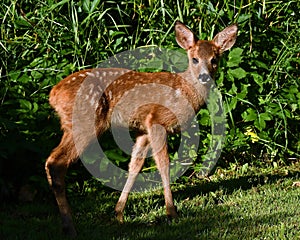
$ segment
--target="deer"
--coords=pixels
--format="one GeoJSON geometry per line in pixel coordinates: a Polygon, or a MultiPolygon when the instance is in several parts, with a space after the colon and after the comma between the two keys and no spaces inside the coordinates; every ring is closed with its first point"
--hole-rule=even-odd
{"type": "MultiPolygon", "coordinates": [[[[188,68],[183,72],[178,73],[164,72],[139,72],[128,69],[106,68],[87,69],[76,72],[68,76],[55,85],[50,92],[49,102],[59,117],[63,134],[60,142],[57,147],[53,149],[45,164],[46,175],[50,186],[54,194],[60,213],[63,232],[74,238],[77,234],[72,218],[71,210],[66,197],[65,177],[69,166],[77,161],[91,141],[91,134],[86,132],[79,133],[81,144],[75,144],[73,115],[74,111],[75,101],[81,85],[86,78],[92,78],[93,87],[100,86],[106,79],[110,78],[114,80],[104,90],[100,99],[94,99],[89,91],[82,91],[82,99],[93,99],[84,103],[92,105],[95,112],[94,127],[97,136],[100,136],[110,128],[112,120],[122,126],[128,127],[136,132],[136,140],[132,150],[128,171],[128,177],[115,208],[116,218],[122,224],[124,220],[124,209],[130,191],[136,179],[144,164],[147,153],[151,148],[153,158],[161,177],[165,201],[166,215],[171,219],[178,219],[177,209],[174,204],[170,184],[170,174],[169,169],[170,163],[166,136],[178,132],[178,126],[188,121],[192,116],[182,101],[177,102],[177,94],[183,95],[192,108],[194,112],[198,112],[205,103],[209,93],[209,86],[212,81],[217,70],[218,62],[223,53],[231,48],[236,42],[238,28],[237,24],[232,24],[221,31],[211,40],[199,40],[191,30],[180,21],[175,21],[175,36],[177,44],[186,51],[188,58],[188,68]],[[127,112],[126,104],[123,104],[115,118],[113,113],[121,98],[129,91],[133,90],[137,87],[149,84],[157,84],[166,86],[174,91],[165,91],[163,87],[156,89],[160,104],[154,103],[144,104],[132,113],[127,112]],[[176,104],[177,113],[173,113],[168,107],[176,104]]],[[[139,96],[146,93],[136,88],[135,95],[127,104],[139,104],[139,96]]]]}

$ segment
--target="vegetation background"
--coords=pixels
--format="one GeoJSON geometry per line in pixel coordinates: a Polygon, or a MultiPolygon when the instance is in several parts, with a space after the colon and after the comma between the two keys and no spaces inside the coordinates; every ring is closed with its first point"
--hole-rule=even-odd
{"type": "MultiPolygon", "coordinates": [[[[61,135],[58,119],[48,103],[48,94],[52,87],[69,74],[80,69],[95,67],[109,57],[121,52],[143,46],[153,45],[171,49],[178,48],[174,36],[173,26],[177,18],[185,23],[202,39],[211,39],[216,33],[232,23],[239,23],[239,33],[236,45],[221,61],[216,81],[223,97],[227,118],[226,139],[217,169],[228,169],[246,171],[253,166],[262,169],[281,169],[299,163],[300,155],[300,80],[299,76],[300,54],[300,2],[296,0],[281,1],[251,0],[220,1],[216,0],[167,0],[163,1],[151,0],[106,1],[98,0],[2,0],[0,8],[0,196],[0,201],[15,200],[27,200],[37,193],[39,196],[50,195],[44,172],[44,163],[51,150],[58,144],[61,135]]],[[[70,184],[69,193],[80,194],[91,183],[87,179],[88,175],[84,170],[75,167],[67,177],[70,184]]],[[[199,123],[203,130],[202,136],[206,136],[198,152],[199,156],[203,155],[209,147],[209,137],[210,123],[207,110],[203,109],[200,113],[199,123]]],[[[126,165],[129,158],[115,149],[108,149],[117,164],[126,165]]],[[[195,162],[189,174],[196,172],[201,163],[201,156],[195,162]]],[[[176,140],[170,139],[170,145],[174,145],[176,140]]],[[[188,174],[181,181],[189,181],[188,174]]]]}

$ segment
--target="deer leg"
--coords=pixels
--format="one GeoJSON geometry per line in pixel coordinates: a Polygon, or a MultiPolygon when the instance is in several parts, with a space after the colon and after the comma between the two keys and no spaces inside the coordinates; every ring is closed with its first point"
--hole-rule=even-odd
{"type": "Polygon", "coordinates": [[[117,203],[115,208],[116,216],[117,220],[121,223],[123,223],[123,214],[124,210],[128,197],[130,191],[144,163],[145,158],[149,148],[148,138],[147,135],[137,136],[136,142],[133,148],[131,159],[129,165],[129,174],[126,182],[120,197],[117,203]]]}
{"type": "Polygon", "coordinates": [[[46,162],[45,167],[49,184],[53,191],[58,205],[62,221],[63,229],[64,233],[72,237],[76,237],[76,231],[73,224],[70,207],[66,198],[65,185],[65,177],[67,170],[68,166],[78,158],[77,152],[73,143],[71,135],[65,133],[62,138],[60,143],[52,152],[48,158],[46,162]]]}
{"type": "Polygon", "coordinates": [[[177,218],[178,216],[176,209],[173,202],[172,194],[170,186],[169,165],[169,157],[167,149],[167,143],[166,139],[167,135],[164,127],[160,125],[154,124],[148,130],[149,139],[152,150],[153,157],[161,176],[164,190],[165,203],[166,207],[166,211],[168,218],[172,219],[173,218],[177,218]]]}

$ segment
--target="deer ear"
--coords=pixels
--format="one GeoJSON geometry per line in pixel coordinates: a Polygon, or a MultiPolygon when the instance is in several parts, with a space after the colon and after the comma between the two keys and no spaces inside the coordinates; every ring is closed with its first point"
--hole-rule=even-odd
{"type": "Polygon", "coordinates": [[[187,50],[194,46],[196,39],[192,31],[181,22],[176,20],[175,27],[176,40],[179,46],[184,49],[187,50]]]}
{"type": "Polygon", "coordinates": [[[225,51],[230,49],[235,43],[237,35],[238,28],[237,24],[233,24],[217,34],[214,38],[213,41],[216,45],[220,47],[220,50],[222,54],[225,51]]]}

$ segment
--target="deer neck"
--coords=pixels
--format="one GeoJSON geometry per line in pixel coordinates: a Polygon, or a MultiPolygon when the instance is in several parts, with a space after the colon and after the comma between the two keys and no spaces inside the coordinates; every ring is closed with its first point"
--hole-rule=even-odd
{"type": "Polygon", "coordinates": [[[191,72],[188,68],[185,72],[179,73],[177,74],[186,81],[193,86],[195,92],[195,96],[197,99],[197,104],[199,107],[200,108],[205,102],[208,96],[209,90],[212,84],[213,83],[208,83],[204,84],[199,81],[191,72]]]}

